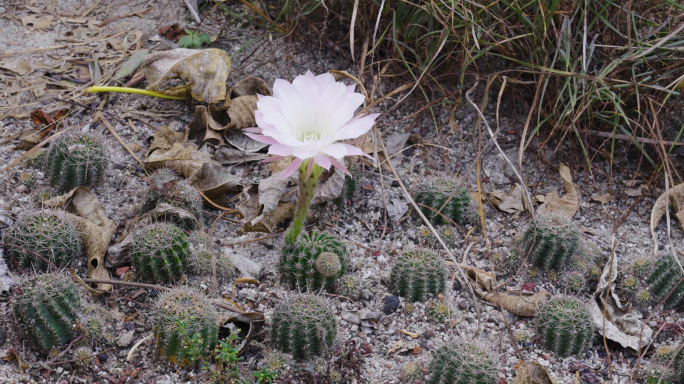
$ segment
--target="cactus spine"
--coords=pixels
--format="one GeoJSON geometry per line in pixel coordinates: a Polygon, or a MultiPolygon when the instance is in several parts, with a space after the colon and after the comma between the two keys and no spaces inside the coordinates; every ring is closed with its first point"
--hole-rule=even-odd
{"type": "Polygon", "coordinates": [[[59,138],[51,144],[45,163],[45,174],[50,183],[59,189],[65,191],[80,186],[90,187],[97,184],[103,179],[109,160],[108,154],[103,144],[98,140],[88,135],[79,133],[72,133],[59,138]]]}
{"type": "Polygon", "coordinates": [[[594,328],[591,316],[585,304],[575,297],[559,295],[550,299],[544,307],[537,313],[537,331],[543,340],[546,347],[560,357],[564,357],[581,353],[590,345],[593,338],[594,328]]]}
{"type": "Polygon", "coordinates": [[[400,256],[392,270],[391,277],[391,283],[394,289],[403,297],[410,302],[423,301],[427,299],[429,295],[434,296],[445,291],[445,270],[444,265],[440,257],[436,254],[430,251],[423,249],[417,249],[411,251],[405,252],[400,256]]]}
{"type": "Polygon", "coordinates": [[[135,234],[134,243],[131,252],[131,256],[134,267],[139,274],[147,280],[165,283],[176,281],[182,277],[187,262],[189,247],[185,234],[175,225],[166,223],[155,223],[140,230],[135,234]]]}
{"type": "MultiPolygon", "coordinates": [[[[174,171],[166,168],[161,168],[151,175],[148,182],[150,187],[143,191],[141,197],[142,202],[141,211],[143,214],[152,210],[160,203],[165,203],[177,208],[185,210],[195,217],[199,223],[202,218],[202,198],[197,189],[186,181],[181,179],[174,171]]],[[[176,216],[164,218],[166,221],[170,221],[182,228],[188,230],[192,230],[197,229],[197,221],[189,219],[180,219],[176,216]]]]}
{"type": "Polygon", "coordinates": [[[45,258],[59,268],[67,267],[74,258],[78,258],[82,253],[82,245],[78,230],[75,224],[69,221],[65,215],[57,211],[41,211],[29,213],[16,222],[14,226],[7,231],[5,241],[8,245],[7,252],[11,264],[15,264],[24,269],[28,270],[33,269],[43,272],[47,270],[49,265],[45,258]]]}
{"type": "Polygon", "coordinates": [[[324,302],[317,298],[298,296],[279,305],[274,312],[272,323],[271,337],[275,346],[283,352],[291,353],[295,359],[301,360],[326,355],[333,345],[336,337],[336,323],[334,314],[324,302]]]}
{"type": "Polygon", "coordinates": [[[427,219],[434,225],[440,225],[452,222],[459,225],[463,224],[468,221],[471,214],[469,210],[470,196],[468,190],[464,187],[460,187],[456,190],[457,184],[450,180],[442,179],[435,179],[420,188],[416,194],[414,199],[427,219]],[[457,190],[453,197],[449,201],[449,197],[457,190]]]}
{"type": "Polygon", "coordinates": [[[430,366],[431,376],[427,384],[496,384],[498,379],[498,369],[495,361],[490,355],[473,344],[465,343],[452,343],[441,348],[436,352],[430,366]]]}
{"type": "Polygon", "coordinates": [[[661,301],[667,297],[664,304],[667,308],[671,308],[681,306],[684,302],[684,282],[680,282],[684,277],[684,273],[679,265],[672,255],[665,253],[657,260],[653,268],[653,271],[647,280],[651,292],[657,301],[661,301]]]}
{"type": "Polygon", "coordinates": [[[346,247],[332,236],[324,232],[314,232],[310,234],[303,234],[294,245],[284,246],[280,260],[280,270],[284,280],[290,284],[292,288],[307,289],[314,291],[324,288],[331,291],[337,278],[345,273],[347,252],[346,247]]]}
{"type": "Polygon", "coordinates": [[[24,280],[21,285],[20,293],[14,298],[13,309],[18,324],[24,333],[40,352],[48,352],[54,347],[68,343],[74,338],[73,325],[80,309],[80,297],[76,286],[69,277],[59,274],[42,274],[24,280]]]}
{"type": "Polygon", "coordinates": [[[538,218],[537,222],[528,228],[523,239],[523,247],[525,255],[529,254],[530,259],[535,266],[545,270],[558,269],[565,263],[573,257],[579,246],[580,237],[578,228],[569,220],[560,216],[554,215],[543,215],[538,218]]]}
{"type": "Polygon", "coordinates": [[[165,356],[173,364],[184,366],[192,365],[200,355],[213,350],[218,334],[218,328],[216,324],[218,315],[210,299],[195,289],[187,288],[176,288],[162,293],[154,309],[155,335],[160,355],[165,356]]]}

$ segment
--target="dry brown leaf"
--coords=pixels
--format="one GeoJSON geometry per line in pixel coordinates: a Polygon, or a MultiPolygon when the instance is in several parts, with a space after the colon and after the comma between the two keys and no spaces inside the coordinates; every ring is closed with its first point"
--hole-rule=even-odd
{"type": "Polygon", "coordinates": [[[246,312],[241,314],[235,313],[227,314],[223,313],[223,317],[219,319],[220,323],[224,325],[229,323],[236,324],[241,329],[248,328],[249,329],[247,334],[240,344],[237,354],[240,355],[246,351],[252,339],[258,334],[265,323],[265,318],[264,314],[256,312],[246,312]]]}
{"type": "Polygon", "coordinates": [[[253,161],[259,161],[267,159],[271,156],[261,153],[256,153],[246,152],[230,147],[226,145],[223,145],[217,148],[212,158],[222,164],[232,164],[248,162],[253,161]]]}
{"type": "Polygon", "coordinates": [[[268,144],[265,144],[252,139],[240,131],[232,131],[225,134],[225,140],[231,145],[237,149],[244,152],[256,152],[268,146],[268,144]]]}
{"type": "Polygon", "coordinates": [[[342,191],[346,175],[340,170],[336,168],[331,168],[332,172],[326,172],[321,179],[318,187],[315,191],[312,204],[320,204],[326,202],[331,201],[340,196],[342,191]]]}
{"type": "Polygon", "coordinates": [[[0,68],[2,68],[14,72],[19,76],[23,76],[33,71],[32,67],[31,67],[30,63],[25,60],[15,60],[17,61],[5,62],[0,63],[0,68]]]}
{"type": "MultiPolygon", "coordinates": [[[[88,260],[88,277],[96,279],[110,279],[111,277],[105,265],[105,257],[107,248],[116,229],[116,224],[107,217],[102,206],[97,197],[91,190],[85,187],[78,187],[64,195],[45,201],[45,205],[52,208],[63,209],[67,212],[77,226],[79,230],[85,249],[88,260]]],[[[103,290],[112,289],[110,284],[97,284],[95,288],[103,290]]]]}
{"type": "Polygon", "coordinates": [[[210,113],[213,118],[222,125],[221,130],[232,131],[250,127],[256,127],[255,117],[254,115],[257,108],[256,104],[258,100],[257,96],[249,95],[238,97],[234,99],[228,100],[220,107],[216,107],[210,106],[210,113]]]}
{"type": "Polygon", "coordinates": [[[243,230],[246,232],[261,232],[272,233],[277,224],[294,216],[294,212],[296,204],[290,201],[280,201],[281,196],[275,188],[265,188],[263,195],[260,192],[263,186],[255,184],[246,189],[243,193],[242,201],[237,207],[238,211],[242,214],[243,230]]]}
{"type": "Polygon", "coordinates": [[[650,227],[654,244],[654,252],[657,252],[658,248],[658,243],[655,228],[670,207],[684,228],[684,184],[680,184],[669,189],[669,194],[667,191],[659,196],[654,205],[652,210],[650,227]]]}
{"type": "Polygon", "coordinates": [[[194,221],[197,228],[201,227],[200,223],[194,215],[187,210],[173,206],[167,203],[158,203],[154,209],[139,217],[138,223],[143,224],[152,223],[162,221],[170,221],[179,222],[194,221]]]}
{"type": "Polygon", "coordinates": [[[560,175],[564,182],[564,187],[567,193],[561,198],[555,190],[545,196],[544,202],[537,210],[537,214],[547,213],[551,213],[563,216],[568,218],[572,218],[579,208],[579,200],[578,193],[572,181],[572,177],[570,169],[564,164],[560,164],[560,175]]]}
{"type": "Polygon", "coordinates": [[[17,360],[18,365],[19,369],[19,373],[23,373],[23,371],[30,368],[30,365],[22,359],[22,358],[19,351],[18,352],[15,348],[11,348],[6,352],[8,353],[4,356],[3,360],[9,361],[13,360],[17,360]]]}
{"type": "Polygon", "coordinates": [[[631,307],[631,303],[624,304],[615,291],[615,280],[618,274],[617,257],[612,257],[612,268],[610,260],[606,263],[595,293],[589,305],[589,310],[594,324],[600,335],[604,335],[605,329],[605,337],[620,344],[624,348],[630,348],[637,351],[643,346],[647,345],[653,334],[653,330],[647,325],[643,323],[641,312],[631,307]],[[608,291],[608,295],[606,303],[606,291],[608,291]]]}
{"type": "Polygon", "coordinates": [[[641,196],[642,192],[642,189],[640,188],[629,188],[625,190],[625,194],[630,197],[636,197],[641,196]]]}
{"type": "Polygon", "coordinates": [[[271,96],[272,94],[266,83],[263,79],[256,77],[248,77],[242,79],[237,83],[228,91],[230,100],[242,96],[250,95],[254,96],[258,95],[267,96],[271,96]]]}
{"type": "Polygon", "coordinates": [[[28,15],[21,18],[22,24],[25,27],[32,27],[38,29],[50,29],[54,21],[54,17],[51,15],[28,15]]]}
{"type": "Polygon", "coordinates": [[[488,194],[489,202],[502,211],[513,214],[523,212],[524,210],[522,188],[517,182],[508,194],[507,194],[500,190],[495,190],[488,194]]]}
{"type": "Polygon", "coordinates": [[[604,204],[606,204],[612,200],[613,200],[613,196],[610,194],[603,194],[599,195],[593,195],[591,196],[591,200],[604,204]]]}
{"type": "Polygon", "coordinates": [[[536,293],[526,292],[519,290],[502,290],[496,291],[496,281],[493,275],[483,270],[462,264],[459,264],[464,271],[474,291],[485,300],[496,305],[500,305],[507,311],[519,316],[535,316],[541,307],[551,295],[548,291],[542,290],[536,293]]]}
{"type": "Polygon", "coordinates": [[[270,168],[272,174],[276,173],[281,172],[289,166],[295,158],[294,156],[288,156],[278,160],[270,162],[269,165],[269,170],[270,168]]]}
{"type": "Polygon", "coordinates": [[[525,361],[527,362],[518,361],[517,365],[516,375],[512,384],[556,384],[556,382],[548,373],[544,367],[539,362],[533,361],[525,361]]]}
{"type": "Polygon", "coordinates": [[[231,68],[230,56],[224,51],[217,49],[198,50],[178,48],[178,49],[153,53],[145,57],[143,70],[149,83],[148,90],[159,90],[164,81],[176,78],[183,80],[186,85],[190,86],[192,96],[195,100],[210,103],[216,103],[226,99],[226,84],[231,68]]]}
{"type": "Polygon", "coordinates": [[[176,41],[181,37],[185,35],[188,35],[176,24],[174,24],[170,26],[165,26],[160,28],[160,34],[170,40],[176,41]]]}
{"type": "Polygon", "coordinates": [[[195,116],[192,122],[188,126],[188,139],[195,142],[199,148],[206,142],[216,146],[223,145],[223,137],[216,131],[224,129],[219,123],[214,120],[208,112],[206,106],[196,106],[195,111],[195,116]]]}
{"type": "Polygon", "coordinates": [[[219,206],[226,206],[226,192],[237,190],[242,187],[238,178],[223,169],[221,165],[209,163],[204,163],[192,176],[188,178],[189,182],[200,190],[206,197],[219,206]]]}
{"type": "Polygon", "coordinates": [[[203,164],[207,163],[221,165],[213,160],[211,155],[203,152],[197,151],[193,144],[188,144],[184,145],[180,143],[175,143],[169,150],[157,150],[147,157],[144,163],[151,169],[156,169],[165,167],[173,169],[178,173],[187,178],[191,176],[201,168],[203,164]]]}
{"type": "Polygon", "coordinates": [[[177,143],[185,143],[187,140],[187,131],[175,132],[167,125],[162,124],[161,128],[151,137],[147,140],[152,142],[147,153],[148,158],[156,149],[167,150],[171,148],[177,143]]]}

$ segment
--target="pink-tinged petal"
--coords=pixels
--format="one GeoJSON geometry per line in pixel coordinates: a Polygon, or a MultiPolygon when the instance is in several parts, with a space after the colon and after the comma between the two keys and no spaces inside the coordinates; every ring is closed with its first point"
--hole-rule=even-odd
{"type": "Polygon", "coordinates": [[[307,171],[305,179],[306,181],[310,177],[313,167],[313,160],[314,159],[310,158],[307,163],[307,171]]]}
{"type": "Polygon", "coordinates": [[[340,140],[351,139],[359,137],[367,133],[372,128],[375,123],[375,119],[381,114],[372,114],[359,118],[355,118],[351,120],[347,123],[342,126],[342,128],[337,131],[333,137],[336,140],[340,140]]]}
{"type": "Polygon", "coordinates": [[[314,80],[315,80],[316,76],[309,70],[308,69],[305,75],[306,76],[311,79],[314,80]]]}
{"type": "Polygon", "coordinates": [[[286,156],[272,156],[268,158],[261,161],[261,163],[268,163],[279,160],[285,157],[286,156]]]}
{"type": "Polygon", "coordinates": [[[351,94],[355,92],[356,88],[356,84],[351,84],[353,85],[346,86],[346,92],[347,94],[351,94]]]}
{"type": "Polygon", "coordinates": [[[347,149],[344,144],[338,143],[336,143],[321,149],[321,153],[322,152],[334,158],[341,159],[345,156],[347,155],[347,149]]]}
{"type": "Polygon", "coordinates": [[[264,96],[265,98],[265,96],[258,93],[256,93],[256,95],[258,98],[258,100],[261,100],[264,96]]]}
{"type": "Polygon", "coordinates": [[[279,178],[280,180],[287,178],[299,168],[303,161],[302,159],[296,158],[295,158],[291,164],[288,167],[283,170],[279,178]]]}
{"type": "Polygon", "coordinates": [[[327,88],[332,84],[336,83],[333,75],[327,72],[316,76],[315,81],[317,89],[318,89],[319,95],[322,95],[327,88]]]}
{"type": "Polygon", "coordinates": [[[254,140],[267,144],[278,144],[278,141],[277,141],[271,137],[267,136],[259,135],[253,133],[245,132],[244,134],[254,140]]]}
{"type": "Polygon", "coordinates": [[[268,154],[282,156],[291,156],[293,151],[292,147],[282,144],[274,144],[269,147],[268,154]]]}
{"type": "Polygon", "coordinates": [[[314,156],[313,159],[316,163],[318,165],[323,168],[327,170],[329,170],[332,164],[328,156],[320,152],[314,156]]]}
{"type": "Polygon", "coordinates": [[[293,147],[292,154],[292,155],[300,159],[306,159],[314,157],[319,151],[316,149],[294,148],[293,147]]]}
{"type": "Polygon", "coordinates": [[[283,92],[286,92],[291,89],[291,83],[283,79],[276,79],[274,83],[273,90],[273,94],[276,99],[280,99],[282,96],[283,92]]]}
{"type": "Polygon", "coordinates": [[[248,128],[243,128],[242,131],[245,132],[253,133],[258,134],[260,134],[264,131],[260,128],[255,127],[252,127],[248,128]]]}
{"type": "Polygon", "coordinates": [[[340,143],[340,144],[345,146],[347,152],[346,156],[364,156],[370,159],[374,159],[373,157],[366,153],[361,149],[358,147],[344,143],[340,143]]]}
{"type": "Polygon", "coordinates": [[[332,165],[344,172],[347,175],[351,177],[353,177],[352,176],[348,170],[334,158],[330,157],[329,160],[331,161],[332,165]]]}

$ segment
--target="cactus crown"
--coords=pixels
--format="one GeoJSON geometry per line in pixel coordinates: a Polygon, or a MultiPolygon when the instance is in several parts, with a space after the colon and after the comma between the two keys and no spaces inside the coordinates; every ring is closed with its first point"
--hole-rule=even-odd
{"type": "Polygon", "coordinates": [[[61,190],[70,190],[79,186],[90,187],[97,184],[103,179],[109,160],[108,153],[105,146],[98,140],[88,135],[80,133],[71,133],[60,137],[51,144],[45,163],[45,174],[50,183],[61,190]]]}
{"type": "Polygon", "coordinates": [[[80,297],[76,286],[69,277],[61,274],[43,274],[24,279],[21,284],[20,293],[14,298],[13,309],[18,324],[25,334],[39,351],[47,352],[54,347],[68,343],[73,339],[73,324],[77,317],[80,307],[80,297]]]}
{"type": "MultiPolygon", "coordinates": [[[[148,182],[150,186],[142,192],[141,199],[142,200],[141,213],[145,213],[151,211],[160,203],[166,203],[172,206],[186,210],[191,214],[200,222],[202,218],[202,198],[197,189],[186,181],[182,179],[172,170],[165,168],[161,168],[151,175],[148,182]]],[[[170,221],[182,228],[188,230],[198,229],[195,220],[183,219],[174,216],[165,218],[166,221],[170,221]]]]}
{"type": "Polygon", "coordinates": [[[330,290],[334,287],[336,278],[344,274],[346,269],[346,258],[347,252],[346,247],[332,236],[324,232],[314,232],[310,234],[303,234],[294,245],[283,248],[280,260],[280,268],[282,276],[293,288],[306,289],[314,291],[324,288],[330,290]],[[320,257],[325,254],[324,259],[318,262],[320,257]],[[333,273],[336,268],[339,272],[333,273]],[[337,256],[337,262],[333,256],[337,256]],[[339,262],[339,270],[337,267],[339,262]]]}
{"type": "Polygon", "coordinates": [[[291,353],[295,359],[303,360],[318,356],[325,356],[334,344],[337,328],[334,314],[327,304],[315,297],[296,296],[295,298],[287,300],[276,308],[273,316],[271,334],[272,341],[276,347],[284,352],[291,353]]]}
{"type": "Polygon", "coordinates": [[[579,354],[589,347],[593,338],[594,328],[591,316],[585,304],[575,297],[559,295],[550,299],[544,307],[538,312],[536,320],[537,331],[543,340],[546,347],[557,355],[562,357],[579,354]]]}
{"type": "Polygon", "coordinates": [[[665,307],[670,308],[678,307],[684,304],[684,282],[680,283],[684,275],[680,267],[677,262],[671,254],[665,253],[656,261],[651,274],[647,280],[651,293],[660,302],[668,296],[664,303],[665,307]]]}
{"type": "Polygon", "coordinates": [[[175,225],[166,223],[155,223],[136,232],[131,251],[133,265],[137,272],[147,280],[161,282],[173,282],[181,278],[187,262],[189,247],[185,234],[175,225]]]}
{"type": "Polygon", "coordinates": [[[459,187],[454,181],[447,179],[435,179],[420,187],[416,194],[414,199],[427,219],[434,225],[439,225],[453,222],[459,225],[466,223],[470,218],[472,212],[469,211],[470,196],[468,191],[464,186],[459,187]],[[458,190],[447,204],[447,200],[458,186],[458,190]]]}
{"type": "Polygon", "coordinates": [[[155,335],[159,349],[159,354],[166,357],[172,364],[187,366],[195,362],[193,356],[198,353],[211,351],[216,343],[218,332],[217,321],[218,315],[210,299],[194,288],[175,288],[161,294],[159,299],[156,303],[154,310],[155,335]]]}
{"type": "Polygon", "coordinates": [[[399,256],[392,270],[391,277],[391,283],[394,289],[403,297],[410,302],[423,301],[427,299],[430,295],[434,296],[445,291],[445,269],[441,258],[436,254],[428,250],[422,249],[416,249],[408,251],[399,256]]]}
{"type": "Polygon", "coordinates": [[[452,343],[437,350],[430,366],[431,376],[427,384],[496,384],[498,379],[498,369],[495,360],[486,352],[474,345],[469,343],[452,343]]]}
{"type": "Polygon", "coordinates": [[[579,246],[580,238],[579,231],[576,226],[569,220],[561,216],[546,214],[539,217],[536,223],[532,225],[527,229],[522,243],[525,255],[529,254],[530,259],[534,265],[544,270],[559,269],[563,264],[568,262],[575,254],[579,246]]]}
{"type": "Polygon", "coordinates": [[[82,245],[78,230],[75,224],[70,221],[67,216],[58,211],[39,211],[27,214],[17,221],[6,233],[5,242],[11,246],[7,246],[7,252],[11,265],[16,264],[24,269],[34,269],[38,271],[46,271],[50,265],[42,258],[46,259],[59,268],[67,267],[74,258],[78,258],[82,253],[82,245]],[[39,257],[36,253],[40,255],[44,258],[39,257]]]}

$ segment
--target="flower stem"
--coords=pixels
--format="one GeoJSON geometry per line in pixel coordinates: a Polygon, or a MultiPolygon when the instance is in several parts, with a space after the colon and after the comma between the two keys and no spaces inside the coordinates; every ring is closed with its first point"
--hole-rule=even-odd
{"type": "Polygon", "coordinates": [[[313,163],[311,174],[308,179],[306,178],[308,162],[306,161],[302,163],[299,169],[300,189],[300,195],[297,208],[291,226],[285,236],[285,241],[286,245],[291,245],[295,244],[303,228],[309,209],[310,204],[312,200],[317,186],[320,180],[323,170],[323,168],[313,163]]]}
{"type": "Polygon", "coordinates": [[[110,92],[127,93],[138,94],[155,97],[170,99],[176,99],[178,100],[187,99],[188,97],[181,96],[168,94],[163,92],[146,90],[142,89],[125,87],[107,86],[93,86],[85,89],[89,93],[110,92]]]}

